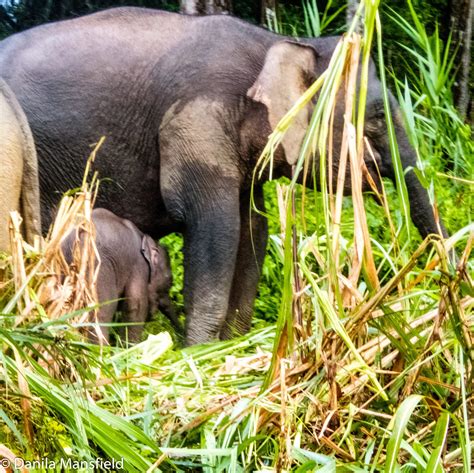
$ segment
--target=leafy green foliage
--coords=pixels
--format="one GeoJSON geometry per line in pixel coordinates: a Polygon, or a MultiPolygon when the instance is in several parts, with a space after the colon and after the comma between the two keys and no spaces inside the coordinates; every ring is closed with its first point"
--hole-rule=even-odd
{"type": "Polygon", "coordinates": [[[331,0],[326,3],[321,11],[316,0],[304,0],[301,2],[279,2],[273,18],[267,19],[267,25],[268,29],[284,35],[305,37],[318,37],[322,35],[341,34],[345,29],[345,21],[343,13],[346,7],[345,3],[331,0]]]}
{"type": "Polygon", "coordinates": [[[473,195],[469,190],[474,174],[474,145],[470,126],[462,121],[453,103],[452,89],[455,77],[455,59],[449,37],[445,44],[440,37],[437,27],[432,35],[428,35],[420,17],[415,11],[412,5],[409,1],[411,21],[392,11],[392,18],[411,41],[406,44],[400,44],[400,48],[408,53],[411,65],[406,67],[408,76],[403,79],[399,78],[392,72],[397,91],[398,98],[410,140],[417,153],[423,174],[420,176],[424,184],[437,198],[441,214],[445,216],[446,225],[452,232],[472,221],[473,203],[473,195]]]}

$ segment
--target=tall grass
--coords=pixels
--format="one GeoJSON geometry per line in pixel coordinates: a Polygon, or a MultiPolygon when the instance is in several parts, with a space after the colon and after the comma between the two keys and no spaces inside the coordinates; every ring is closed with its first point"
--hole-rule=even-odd
{"type": "Polygon", "coordinates": [[[471,131],[469,125],[465,124],[454,107],[452,88],[456,78],[455,50],[449,37],[445,45],[441,40],[437,28],[430,37],[423,26],[410,0],[408,0],[411,18],[404,18],[392,11],[391,18],[413,43],[398,45],[408,54],[414,66],[408,67],[410,87],[407,80],[396,80],[399,99],[405,112],[407,122],[412,125],[409,129],[412,141],[424,159],[439,169],[451,169],[455,175],[464,176],[471,180],[474,173],[474,165],[471,158],[474,153],[473,143],[470,139],[471,131]],[[416,109],[413,114],[409,115],[412,108],[416,109]],[[416,119],[416,126],[413,126],[416,119]]]}
{"type": "MultiPolygon", "coordinates": [[[[381,28],[376,3],[361,5],[358,14],[364,11],[364,38],[361,54],[357,37],[348,35],[337,48],[325,77],[320,78],[281,121],[272,135],[259,163],[261,168],[272,165],[273,153],[295,115],[319,91],[319,96],[294,174],[306,169],[309,156],[316,151],[320,158],[319,181],[322,192],[322,234],[295,236],[297,216],[293,204],[298,189],[295,178],[284,192],[282,232],[283,291],[272,361],[263,389],[280,379],[281,394],[290,392],[280,375],[289,368],[311,363],[311,376],[322,371],[324,387],[312,391],[305,386],[306,395],[326,406],[328,423],[329,439],[339,439],[337,444],[329,443],[340,456],[352,459],[354,468],[395,470],[401,449],[405,450],[405,461],[418,470],[429,471],[453,467],[444,460],[453,456],[446,453],[448,443],[461,447],[454,450],[460,457],[464,470],[469,470],[471,463],[469,433],[472,428],[466,414],[473,405],[461,394],[455,414],[448,404],[439,403],[439,391],[427,389],[423,382],[444,379],[445,359],[458,360],[448,376],[459,395],[472,381],[472,300],[467,292],[457,291],[460,286],[471,287],[465,272],[473,236],[467,241],[462,262],[454,273],[447,261],[447,246],[437,239],[426,240],[414,253],[408,253],[412,243],[408,197],[389,110],[381,48],[381,28]],[[363,128],[369,52],[375,32],[377,37],[386,115],[403,226],[392,234],[392,242],[378,242],[370,238],[360,185],[361,177],[357,172],[364,154],[363,128]],[[330,121],[339,85],[345,83],[346,119],[340,161],[343,168],[349,163],[351,173],[354,231],[351,243],[353,257],[342,261],[340,248],[348,243],[340,240],[342,185],[333,194],[328,181],[328,171],[331,167],[330,121]],[[388,443],[382,440],[370,461],[361,462],[362,450],[358,452],[352,412],[361,412],[352,402],[366,389],[362,411],[370,404],[378,407],[369,413],[391,421],[386,424],[388,443]],[[407,441],[402,442],[403,432],[416,415],[415,407],[424,401],[429,408],[435,398],[438,412],[424,434],[429,440],[434,433],[433,450],[423,445],[426,462],[407,441]],[[438,274],[422,270],[424,254],[433,247],[426,269],[437,266],[443,277],[436,283],[444,286],[439,290],[432,288],[438,274]],[[384,265],[388,265],[394,276],[380,288],[378,273],[383,273],[384,265]],[[361,82],[356,110],[353,99],[360,54],[361,82]],[[309,323],[302,322],[294,301],[305,307],[309,323]],[[437,330],[445,323],[441,347],[436,347],[437,330]],[[448,413],[455,419],[456,428],[448,435],[448,413]],[[381,262],[376,270],[373,245],[377,247],[381,262]],[[312,326],[313,335],[301,334],[301,326],[312,326]],[[420,332],[419,325],[433,320],[433,325],[420,332]],[[453,325],[469,327],[462,335],[453,325]],[[429,374],[421,383],[419,379],[424,370],[429,374]],[[379,345],[380,337],[387,337],[387,344],[379,345]],[[356,383],[344,386],[352,377],[356,383]],[[447,341],[448,333],[452,336],[452,345],[447,341]],[[416,388],[424,394],[412,395],[416,388]],[[447,344],[454,350],[448,356],[447,344]],[[380,316],[373,316],[376,308],[380,311],[380,316]],[[365,357],[370,346],[371,357],[365,357]],[[384,351],[391,345],[393,352],[384,351]]],[[[293,439],[301,440],[298,431],[298,413],[285,414],[285,442],[280,445],[280,455],[286,454],[286,467],[292,464],[293,439]]],[[[472,225],[455,236],[449,244],[466,240],[466,234],[473,230],[472,225]]],[[[387,212],[387,226],[396,228],[387,212]]],[[[470,147],[468,135],[464,134],[464,146],[470,147]]],[[[358,442],[366,447],[366,437],[361,437],[358,442]]],[[[428,118],[435,123],[440,116],[433,115],[428,118]]],[[[424,78],[428,71],[420,67],[421,74],[424,78]]],[[[299,398],[293,405],[305,404],[299,398]]],[[[371,430],[371,438],[379,437],[371,430]]],[[[428,58],[435,62],[442,58],[428,58]]]]}
{"type": "MultiPolygon", "coordinates": [[[[377,224],[388,228],[385,239],[376,239],[360,184],[364,145],[363,129],[368,61],[372,43],[380,48],[382,32],[376,3],[362,2],[358,14],[364,18],[364,37],[354,35],[356,22],[339,44],[328,69],[278,124],[256,168],[256,175],[272,163],[272,153],[300,109],[318,94],[313,116],[291,182],[277,185],[278,226],[271,239],[274,272],[268,277],[281,286],[277,323],[234,340],[174,350],[168,333],[160,333],[129,349],[85,344],[77,330],[88,323],[82,317],[96,309],[87,288],[75,284],[69,294],[84,298],[70,311],[66,303],[59,304],[54,318],[49,311],[57,297],[39,297],[56,269],[53,246],[61,240],[53,230],[43,249],[26,247],[15,231],[15,257],[7,261],[2,293],[0,380],[0,454],[28,458],[124,458],[125,471],[165,470],[219,472],[273,471],[320,472],[471,471],[472,455],[474,294],[470,278],[474,225],[459,228],[447,242],[433,236],[421,242],[410,228],[401,166],[397,167],[397,188],[385,187],[377,224]],[[341,150],[331,146],[331,126],[335,100],[343,100],[346,118],[341,150]],[[351,167],[352,201],[342,197],[344,174],[333,189],[330,164],[335,158],[351,167]],[[301,171],[320,185],[320,193],[305,190],[295,183],[301,171]],[[455,267],[449,262],[448,252],[455,245],[460,257],[455,267]],[[322,158],[318,173],[310,164],[315,152],[322,158]],[[356,99],[356,79],[360,73],[361,83],[356,99]]],[[[81,193],[67,203],[67,221],[87,224],[94,190],[85,182],[81,193]]],[[[412,125],[421,149],[429,138],[422,130],[427,122],[437,120],[438,114],[424,115],[419,110],[412,125]]],[[[82,266],[79,262],[69,281],[78,281],[82,266]]],[[[405,100],[404,111],[416,109],[419,104],[405,100]]],[[[83,268],[83,280],[94,272],[83,268]]],[[[393,157],[397,156],[396,142],[392,142],[393,157]]],[[[403,97],[414,97],[411,89],[403,97]]]]}
{"type": "Polygon", "coordinates": [[[303,0],[300,5],[285,4],[278,2],[276,10],[267,9],[266,13],[265,24],[268,29],[277,33],[292,36],[296,36],[319,37],[330,32],[334,34],[343,32],[343,28],[340,24],[341,13],[345,10],[346,5],[338,6],[331,0],[327,2],[324,11],[320,12],[316,0],[303,0]]]}
{"type": "Polygon", "coordinates": [[[392,11],[391,18],[401,30],[405,32],[411,43],[398,45],[407,53],[409,77],[401,78],[394,77],[399,101],[411,143],[417,152],[420,171],[418,175],[433,196],[433,181],[438,180],[445,184],[438,189],[439,201],[443,210],[447,210],[446,202],[455,207],[459,205],[461,195],[467,212],[463,215],[448,213],[447,221],[452,219],[455,226],[472,221],[473,198],[472,187],[474,183],[474,143],[470,126],[464,122],[454,106],[452,89],[456,76],[456,56],[450,37],[444,45],[436,29],[431,36],[427,34],[410,0],[409,3],[411,19],[404,18],[392,11]]]}

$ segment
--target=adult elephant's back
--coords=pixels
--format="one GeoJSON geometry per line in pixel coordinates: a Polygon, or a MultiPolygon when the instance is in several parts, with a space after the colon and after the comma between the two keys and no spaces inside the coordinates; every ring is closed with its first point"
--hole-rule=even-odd
{"type": "Polygon", "coordinates": [[[134,221],[142,230],[155,236],[175,228],[175,224],[167,218],[159,190],[159,154],[157,142],[160,113],[158,84],[153,80],[158,62],[187,31],[181,25],[187,18],[158,11],[128,8],[111,10],[98,14],[42,26],[11,36],[0,43],[0,74],[14,91],[28,118],[36,143],[39,161],[42,213],[44,230],[50,224],[52,214],[61,194],[80,185],[88,156],[102,135],[106,141],[97,155],[96,166],[103,181],[99,195],[98,204],[134,221]]]}

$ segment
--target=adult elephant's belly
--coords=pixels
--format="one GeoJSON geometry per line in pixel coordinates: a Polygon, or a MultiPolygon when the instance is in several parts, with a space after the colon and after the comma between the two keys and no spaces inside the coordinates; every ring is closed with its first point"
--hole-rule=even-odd
{"type": "MultiPolygon", "coordinates": [[[[86,125],[48,127],[48,130],[42,130],[43,120],[37,121],[32,119],[32,128],[38,152],[41,198],[41,206],[43,221],[43,231],[46,232],[54,216],[59,201],[64,192],[80,187],[86,167],[87,160],[102,136],[106,138],[97,150],[92,170],[98,172],[100,183],[95,207],[107,208],[119,216],[131,220],[144,232],[158,238],[171,232],[180,230],[180,225],[169,218],[161,196],[159,177],[159,156],[155,140],[148,139],[145,133],[135,133],[127,134],[109,131],[105,129],[91,129],[86,125]],[[146,141],[153,142],[153,146],[146,141]]],[[[57,124],[62,124],[58,119],[57,124]]]]}
{"type": "Polygon", "coordinates": [[[156,101],[151,99],[149,90],[154,84],[150,79],[152,65],[142,44],[134,38],[123,39],[112,26],[99,28],[102,35],[82,34],[80,30],[61,26],[34,29],[29,33],[0,42],[0,74],[14,91],[27,116],[34,138],[38,153],[43,226],[44,232],[49,227],[62,194],[81,185],[88,157],[101,137],[105,136],[105,141],[97,153],[94,168],[98,171],[101,182],[96,206],[105,207],[121,217],[131,220],[143,231],[155,238],[179,229],[179,225],[169,219],[161,197],[160,189],[158,137],[159,111],[156,101]]]}

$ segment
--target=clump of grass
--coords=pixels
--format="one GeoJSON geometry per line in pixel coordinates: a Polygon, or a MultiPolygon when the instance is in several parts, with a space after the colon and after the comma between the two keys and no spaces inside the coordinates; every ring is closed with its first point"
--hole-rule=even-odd
{"type": "MultiPolygon", "coordinates": [[[[318,91],[319,97],[294,173],[306,169],[309,156],[316,151],[320,158],[319,180],[322,191],[323,232],[312,235],[296,235],[295,178],[287,189],[285,198],[281,199],[283,211],[282,230],[283,293],[271,366],[263,388],[280,379],[281,395],[300,389],[293,384],[287,387],[280,377],[288,368],[311,362],[309,381],[315,392],[305,387],[305,394],[296,400],[279,398],[278,403],[295,408],[291,414],[285,413],[283,443],[279,443],[283,463],[278,463],[280,468],[293,466],[292,441],[301,442],[301,432],[309,427],[306,421],[296,428],[298,417],[307,417],[294,406],[311,405],[301,400],[310,393],[328,413],[317,442],[328,436],[327,446],[344,460],[353,462],[355,468],[386,466],[384,471],[393,471],[399,454],[401,436],[416,405],[423,399],[429,405],[440,396],[435,388],[426,397],[412,396],[424,369],[430,374],[422,381],[444,379],[444,357],[457,363],[448,378],[457,380],[454,389],[459,395],[472,381],[472,286],[466,272],[473,236],[466,241],[466,233],[472,230],[472,224],[444,243],[437,238],[425,241],[413,254],[407,254],[408,244],[399,242],[399,231],[391,221],[388,203],[384,204],[392,239],[389,245],[375,241],[369,235],[357,169],[363,169],[363,128],[368,60],[371,42],[376,30],[380,49],[380,26],[376,5],[364,4],[365,27],[361,66],[361,83],[357,111],[351,101],[354,94],[359,54],[357,38],[346,37],[337,48],[325,77],[320,78],[281,121],[272,135],[259,163],[261,168],[272,165],[273,153],[294,117],[318,91]],[[342,186],[332,193],[327,173],[331,168],[330,119],[340,83],[345,84],[346,121],[339,160],[344,171],[347,162],[351,169],[352,197],[355,226],[351,242],[341,240],[340,226],[342,186]],[[352,430],[355,421],[351,414],[360,410],[388,421],[385,428],[393,431],[388,444],[382,439],[375,454],[375,442],[370,447],[370,457],[361,458],[367,447],[367,432],[374,440],[381,435],[366,426],[362,437],[357,440],[352,430]],[[459,241],[466,242],[463,257],[456,269],[449,265],[447,252],[459,241]],[[446,327],[440,348],[435,348],[440,326],[447,322],[465,328],[464,334],[446,327]],[[378,274],[385,264],[394,276],[382,286],[378,274]],[[382,258],[382,263],[375,267],[373,244],[382,258]],[[423,259],[431,248],[431,252],[425,271],[423,259]],[[420,325],[431,321],[436,322],[420,331],[420,325]],[[300,315],[305,306],[308,323],[300,315]],[[344,259],[339,249],[344,246],[347,251],[344,259]],[[447,346],[457,347],[448,354],[447,346]],[[373,354],[366,359],[367,349],[373,354]],[[312,347],[309,340],[318,340],[312,347]],[[355,123],[346,117],[356,117],[355,123]],[[372,403],[377,408],[367,410],[372,403]]],[[[442,462],[439,452],[451,442],[461,447],[448,458],[460,457],[462,465],[468,470],[470,463],[469,423],[467,414],[473,402],[461,394],[455,415],[449,404],[437,403],[440,411],[447,410],[457,426],[448,434],[446,413],[437,424],[439,413],[434,414],[431,426],[445,433],[441,449],[438,436],[433,451],[424,445],[427,461],[414,457],[416,450],[404,443],[411,463],[422,469],[436,470],[442,462]]],[[[395,167],[398,194],[407,240],[411,244],[408,204],[401,163],[395,167]]],[[[397,164],[398,154],[387,106],[386,116],[392,143],[392,158],[397,164]]],[[[306,459],[317,463],[337,464],[307,452],[306,459]]],[[[435,432],[428,427],[424,433],[428,437],[435,432]]],[[[447,469],[457,466],[445,461],[447,469]]]]}
{"type": "Polygon", "coordinates": [[[97,255],[94,240],[95,231],[91,218],[92,209],[98,186],[97,177],[93,176],[90,185],[87,181],[90,167],[94,160],[96,152],[95,150],[88,162],[82,187],[74,194],[64,196],[58,207],[56,215],[47,237],[41,241],[37,240],[36,248],[29,247],[23,240],[20,229],[21,219],[16,211],[11,215],[11,247],[12,251],[11,264],[12,280],[5,283],[14,285],[14,297],[7,301],[3,298],[5,313],[17,311],[13,327],[21,327],[27,320],[56,320],[68,313],[85,312],[73,321],[79,324],[86,321],[95,313],[95,309],[83,310],[96,305],[95,283],[97,275],[96,261],[97,255]],[[75,228],[80,229],[85,238],[82,246],[76,245],[71,266],[65,260],[61,248],[61,244],[66,235],[75,228]],[[32,262],[28,264],[32,250],[34,255],[32,262]]]}
{"type": "Polygon", "coordinates": [[[456,229],[471,222],[473,204],[471,188],[473,184],[474,168],[474,144],[471,127],[460,116],[454,105],[452,89],[456,76],[456,55],[450,38],[443,44],[437,29],[429,37],[410,0],[408,4],[411,18],[404,18],[392,10],[391,16],[393,21],[407,36],[412,43],[399,45],[407,54],[408,62],[406,69],[410,77],[398,78],[392,73],[397,90],[398,98],[410,140],[417,154],[420,170],[418,174],[424,185],[432,194],[436,181],[440,182],[436,189],[441,210],[447,215],[446,224],[456,229]],[[463,212],[455,211],[462,206],[463,212]]]}
{"type": "Polygon", "coordinates": [[[276,2],[274,10],[266,8],[264,23],[268,29],[277,33],[285,35],[296,36],[318,37],[325,34],[339,34],[343,32],[345,25],[342,18],[346,5],[339,5],[331,0],[326,3],[324,10],[320,12],[316,0],[302,0],[300,4],[285,4],[282,2],[276,2]]]}

